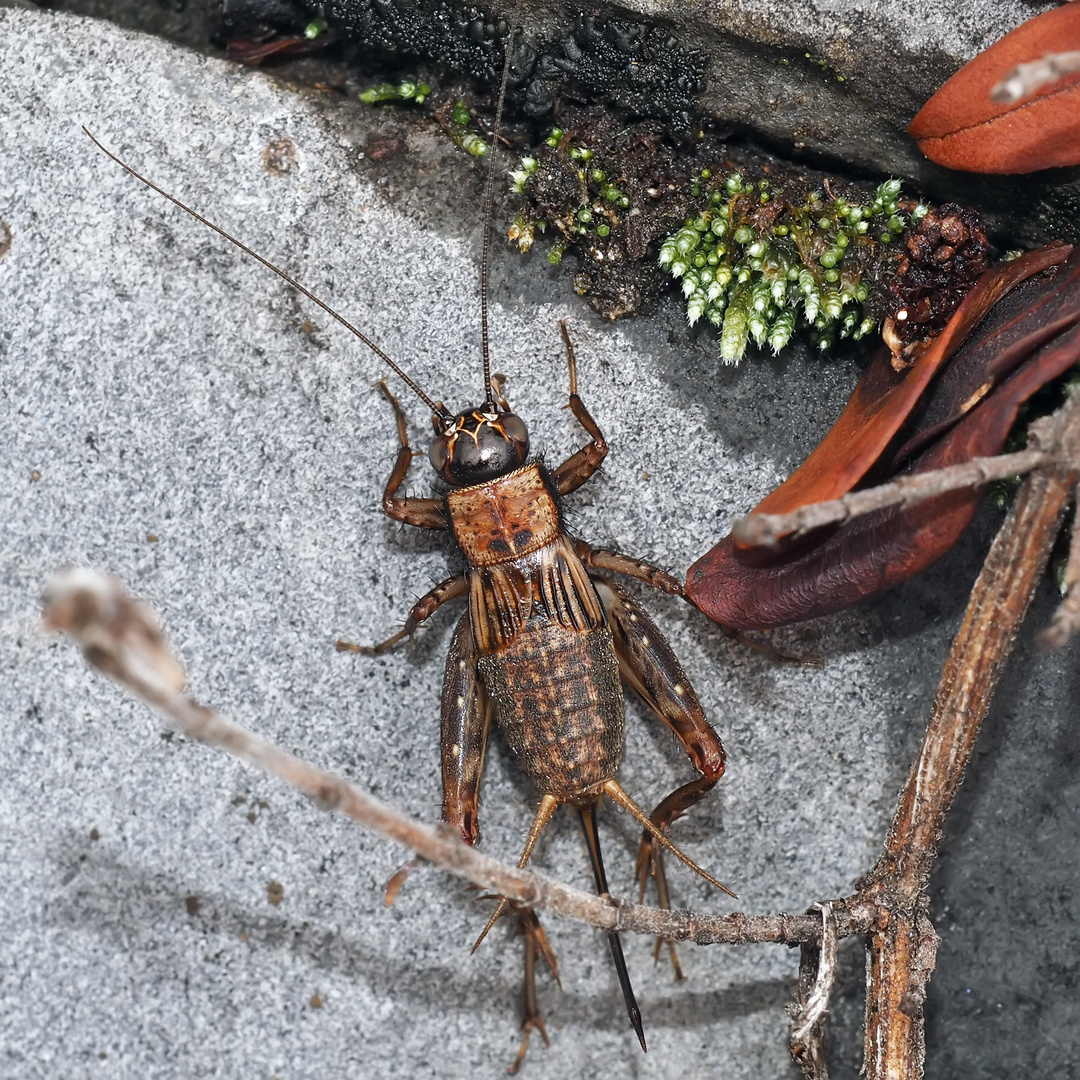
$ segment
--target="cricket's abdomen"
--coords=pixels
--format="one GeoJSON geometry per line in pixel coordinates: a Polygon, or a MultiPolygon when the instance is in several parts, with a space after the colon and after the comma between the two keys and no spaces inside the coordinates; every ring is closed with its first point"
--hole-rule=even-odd
{"type": "Polygon", "coordinates": [[[624,739],[624,706],[617,659],[610,630],[605,624],[586,631],[567,628],[536,614],[497,653],[480,657],[477,667],[490,701],[495,719],[526,773],[541,792],[567,800],[586,793],[614,776],[620,764],[624,739]]]}
{"type": "Polygon", "coordinates": [[[618,659],[600,598],[562,525],[551,480],[541,466],[534,462],[493,481],[448,492],[447,506],[452,528],[468,565],[470,620],[479,675],[495,718],[523,768],[540,791],[566,801],[590,793],[615,775],[621,759],[624,737],[624,709],[618,659]]]}

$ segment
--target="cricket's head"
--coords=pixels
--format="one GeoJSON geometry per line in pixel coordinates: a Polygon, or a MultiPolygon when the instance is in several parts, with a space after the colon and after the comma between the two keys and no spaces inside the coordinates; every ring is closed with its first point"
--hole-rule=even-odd
{"type": "Polygon", "coordinates": [[[480,406],[452,417],[433,413],[435,436],[429,448],[429,459],[437,474],[452,487],[465,487],[494,480],[524,465],[529,455],[529,434],[524,421],[508,409],[500,409],[494,402],[486,402],[480,406]]]}

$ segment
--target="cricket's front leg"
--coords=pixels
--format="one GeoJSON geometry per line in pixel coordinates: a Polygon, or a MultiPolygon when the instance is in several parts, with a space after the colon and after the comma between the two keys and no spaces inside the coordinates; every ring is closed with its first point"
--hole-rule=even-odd
{"type": "MultiPolygon", "coordinates": [[[[403,484],[414,454],[408,443],[405,414],[400,403],[383,380],[377,385],[394,409],[399,445],[399,450],[393,471],[385,487],[382,502],[384,513],[392,518],[417,527],[446,529],[447,525],[444,502],[440,499],[399,497],[397,493],[403,484]]],[[[417,627],[433,615],[442,604],[468,592],[468,580],[463,576],[459,575],[441,582],[418,600],[411,610],[402,630],[374,646],[362,646],[340,639],[336,643],[337,650],[355,652],[365,655],[378,655],[413,633],[417,627]]]]}
{"type": "Polygon", "coordinates": [[[561,320],[559,326],[566,350],[570,381],[569,408],[591,438],[590,443],[577,451],[553,471],[553,478],[557,489],[562,496],[575,490],[588,480],[600,467],[608,451],[608,445],[600,428],[585,406],[577,392],[577,380],[576,359],[565,320],[561,320]]]}
{"type": "Polygon", "coordinates": [[[403,484],[413,457],[413,452],[408,443],[405,413],[399,401],[389,389],[384,380],[377,384],[394,409],[399,449],[393,470],[384,490],[382,505],[384,513],[389,517],[420,528],[444,529],[448,527],[443,499],[398,497],[397,493],[403,484]]]}
{"type": "MultiPolygon", "coordinates": [[[[674,733],[700,776],[672,792],[654,810],[649,818],[663,831],[695,804],[705,798],[724,773],[726,757],[721,740],[706,718],[700,703],[677,658],[653,621],[632,596],[614,582],[594,577],[612,630],[622,677],[642,698],[651,709],[674,733]]],[[[649,833],[644,832],[636,868],[642,896],[650,874],[656,881],[660,906],[670,908],[669,894],[659,845],[649,833]]],[[[676,978],[682,977],[673,943],[669,942],[676,978]]]]}

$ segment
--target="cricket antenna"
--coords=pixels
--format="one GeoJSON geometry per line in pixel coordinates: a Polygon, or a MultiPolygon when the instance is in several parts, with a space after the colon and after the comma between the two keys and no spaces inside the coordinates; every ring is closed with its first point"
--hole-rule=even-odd
{"type": "Polygon", "coordinates": [[[100,150],[132,176],[209,228],[269,269],[310,300],[353,334],[388,365],[425,404],[432,412],[446,422],[452,421],[453,416],[442,404],[434,401],[375,343],[330,306],[285,272],[223,229],[194,210],[143,176],[103,145],[84,125],[82,130],[100,150]]]}
{"type": "Polygon", "coordinates": [[[491,367],[489,349],[489,330],[488,297],[490,239],[496,169],[496,156],[515,36],[518,28],[513,25],[509,31],[506,47],[503,72],[498,99],[491,146],[483,209],[483,230],[481,272],[481,303],[483,382],[485,397],[485,406],[494,411],[495,403],[491,385],[491,367]]]}

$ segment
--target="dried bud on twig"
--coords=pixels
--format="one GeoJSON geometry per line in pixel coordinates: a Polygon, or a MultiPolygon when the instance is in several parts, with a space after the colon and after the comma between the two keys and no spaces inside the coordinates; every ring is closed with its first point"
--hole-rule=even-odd
{"type": "Polygon", "coordinates": [[[991,99],[1000,104],[1014,104],[1030,96],[1039,90],[1065,76],[1080,71],[1080,50],[1047,55],[1035,60],[1019,64],[994,86],[990,94],[991,99]]]}
{"type": "Polygon", "coordinates": [[[1052,617],[1050,625],[1037,636],[1037,644],[1044,649],[1061,649],[1074,637],[1080,634],[1080,485],[1074,491],[1075,516],[1073,524],[1068,557],[1064,577],[1064,598],[1052,617]]]}
{"type": "Polygon", "coordinates": [[[800,1006],[791,1006],[792,1013],[789,1037],[789,1046],[793,1057],[799,1064],[807,1080],[827,1080],[823,1027],[836,975],[838,944],[837,928],[833,914],[834,902],[814,904],[810,910],[819,910],[822,917],[822,939],[819,945],[808,944],[802,947],[802,961],[800,967],[800,1006]]]}
{"type": "Polygon", "coordinates": [[[178,693],[187,685],[185,672],[166,644],[156,616],[146,605],[129,595],[117,580],[87,569],[72,567],[61,571],[50,580],[44,594],[45,607],[44,620],[47,630],[66,632],[79,643],[88,662],[121,683],[154,686],[161,693],[178,693]]]}

